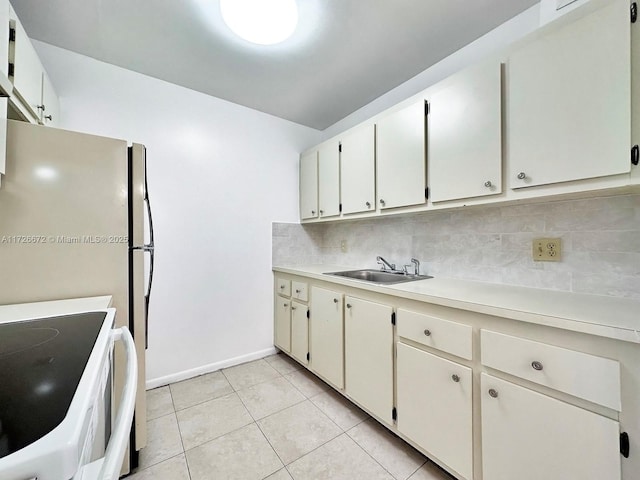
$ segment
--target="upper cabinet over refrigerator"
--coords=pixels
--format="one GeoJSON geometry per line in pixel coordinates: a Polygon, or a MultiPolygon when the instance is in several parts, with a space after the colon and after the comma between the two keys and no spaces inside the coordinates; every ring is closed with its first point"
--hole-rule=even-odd
{"type": "MultiPolygon", "coordinates": [[[[58,97],[51,81],[27,33],[10,4],[6,3],[7,7],[7,17],[0,29],[0,36],[7,39],[7,58],[1,60],[6,67],[8,79],[13,85],[9,84],[11,89],[9,96],[11,111],[10,118],[50,126],[56,126],[59,119],[59,110],[58,97]],[[2,33],[6,25],[6,38],[2,33]]],[[[4,12],[4,2],[0,0],[0,11],[4,12]]],[[[0,40],[0,48],[2,48],[4,40],[0,40]]],[[[2,19],[2,13],[0,13],[0,22],[2,19]]]]}

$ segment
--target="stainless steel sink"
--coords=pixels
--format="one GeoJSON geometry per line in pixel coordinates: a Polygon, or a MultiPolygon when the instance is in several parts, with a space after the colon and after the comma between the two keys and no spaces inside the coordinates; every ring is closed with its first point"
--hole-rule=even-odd
{"type": "Polygon", "coordinates": [[[379,284],[387,285],[414,281],[432,278],[431,276],[421,275],[407,274],[400,272],[394,272],[366,269],[356,270],[336,272],[327,272],[324,274],[344,277],[379,284]]]}

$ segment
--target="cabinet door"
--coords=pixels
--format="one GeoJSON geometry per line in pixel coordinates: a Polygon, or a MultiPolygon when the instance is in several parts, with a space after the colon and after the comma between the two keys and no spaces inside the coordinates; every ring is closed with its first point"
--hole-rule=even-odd
{"type": "Polygon", "coordinates": [[[569,479],[592,480],[619,480],[621,476],[619,445],[619,426],[618,422],[482,373],[481,386],[483,477],[492,480],[565,480],[569,479]]]}
{"type": "Polygon", "coordinates": [[[308,327],[307,306],[301,303],[293,301],[291,305],[291,354],[302,363],[306,365],[308,364],[307,355],[309,353],[308,342],[308,327]]]}
{"type": "Polygon", "coordinates": [[[554,32],[541,37],[510,56],[508,62],[508,115],[507,119],[509,178],[509,187],[516,188],[555,183],[630,172],[630,29],[628,0],[616,0],[607,6],[554,32]]]}
{"type": "Polygon", "coordinates": [[[393,403],[393,329],[391,321],[392,310],[391,306],[374,303],[351,297],[345,297],[345,389],[348,395],[379,418],[389,424],[393,423],[392,415],[393,403]]]}
{"type": "MultiPolygon", "coordinates": [[[[397,394],[398,430],[414,441],[432,455],[466,479],[473,478],[472,396],[472,373],[471,369],[398,342],[397,347],[397,394]]],[[[498,478],[484,474],[485,478],[493,480],[498,478]]],[[[522,477],[511,476],[510,480],[522,477]]]]}
{"type": "Polygon", "coordinates": [[[311,291],[310,326],[310,368],[338,388],[343,388],[344,384],[343,323],[343,301],[341,293],[313,286],[311,291]]]}
{"type": "Polygon", "coordinates": [[[41,120],[44,125],[56,127],[55,126],[59,125],[60,108],[59,110],[59,100],[54,88],[54,87],[45,71],[43,74],[43,83],[42,104],[44,108],[41,112],[41,120]]]}
{"type": "Polygon", "coordinates": [[[340,202],[340,188],[339,145],[337,141],[332,141],[321,145],[318,151],[318,176],[319,216],[324,217],[337,216],[340,212],[339,208],[340,202]]]}
{"type": "Polygon", "coordinates": [[[392,208],[426,203],[425,121],[425,101],[419,101],[399,111],[393,113],[379,120],[376,131],[377,147],[377,170],[378,196],[381,209],[392,208]]]}
{"type": "Polygon", "coordinates": [[[15,38],[14,75],[14,90],[22,99],[35,119],[40,119],[40,109],[42,98],[43,67],[31,42],[22,26],[17,19],[14,26],[16,31],[15,38]]]}
{"type": "MultiPolygon", "coordinates": [[[[0,72],[4,77],[8,77],[9,51],[9,38],[10,16],[9,0],[0,0],[0,72]]],[[[8,87],[11,85],[5,85],[8,87]]]]}
{"type": "Polygon", "coordinates": [[[428,118],[428,150],[431,197],[433,202],[483,196],[501,193],[502,189],[501,106],[501,64],[497,61],[491,61],[464,71],[456,75],[448,86],[434,94],[429,101],[430,111],[428,118]]]}
{"type": "Polygon", "coordinates": [[[300,178],[299,182],[300,214],[301,219],[309,219],[318,217],[318,169],[317,150],[300,157],[300,178]]]}
{"type": "Polygon", "coordinates": [[[291,349],[291,321],[290,300],[276,295],[275,306],[275,337],[274,342],[277,347],[289,353],[291,349]]]}
{"type": "Polygon", "coordinates": [[[341,191],[342,213],[345,214],[370,211],[375,211],[375,126],[371,124],[355,129],[341,139],[340,167],[341,171],[341,191]]]}

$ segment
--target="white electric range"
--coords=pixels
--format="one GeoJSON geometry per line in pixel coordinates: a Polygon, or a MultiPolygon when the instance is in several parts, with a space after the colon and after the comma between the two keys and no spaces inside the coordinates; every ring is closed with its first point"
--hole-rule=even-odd
{"type": "Polygon", "coordinates": [[[116,310],[111,308],[58,315],[62,310],[50,309],[56,316],[46,316],[47,308],[42,308],[36,316],[5,315],[12,308],[5,306],[0,313],[0,479],[5,480],[114,480],[118,478],[130,430],[136,391],[137,369],[135,350],[131,336],[126,328],[113,329],[116,310]],[[113,345],[117,340],[123,340],[127,357],[127,378],[116,421],[111,412],[113,401],[111,372],[113,345]]]}

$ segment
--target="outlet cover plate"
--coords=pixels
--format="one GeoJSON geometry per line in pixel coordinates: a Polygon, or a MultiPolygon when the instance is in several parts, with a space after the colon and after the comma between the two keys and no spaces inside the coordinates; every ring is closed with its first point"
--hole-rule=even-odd
{"type": "Polygon", "coordinates": [[[534,261],[542,261],[557,262],[561,261],[561,238],[538,238],[533,240],[532,245],[532,257],[534,261]]]}

